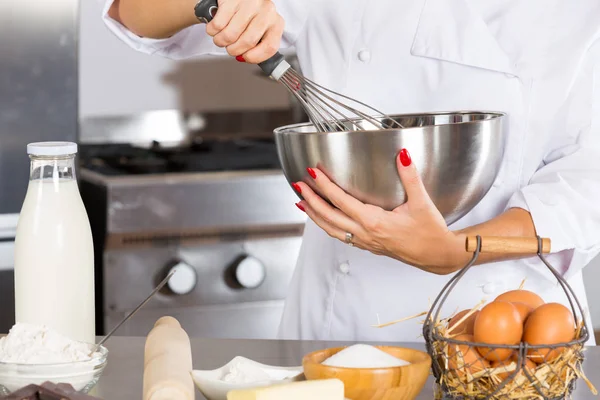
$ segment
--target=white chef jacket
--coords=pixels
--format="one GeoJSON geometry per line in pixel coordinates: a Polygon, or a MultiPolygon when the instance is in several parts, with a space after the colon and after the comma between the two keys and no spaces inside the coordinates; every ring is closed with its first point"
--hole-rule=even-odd
{"type": "MultiPolygon", "coordinates": [[[[448,110],[488,110],[508,112],[509,124],[505,155],[498,177],[480,204],[450,228],[457,229],[484,222],[515,206],[530,211],[538,234],[552,240],[551,264],[568,280],[587,314],[587,302],[581,270],[600,250],[600,23],[600,2],[594,0],[471,1],[467,0],[321,0],[275,0],[279,12],[287,22],[282,46],[295,46],[303,74],[321,84],[370,104],[388,113],[406,113],[448,110]]],[[[309,220],[280,326],[280,338],[367,341],[420,341],[422,317],[385,328],[372,328],[372,324],[398,319],[425,311],[451,276],[437,276],[383,256],[377,256],[333,239],[309,220]]],[[[547,302],[568,303],[564,292],[537,257],[492,263],[471,268],[446,300],[442,315],[473,306],[483,299],[491,300],[498,294],[517,287],[526,278],[525,288],[540,294],[547,302]]],[[[103,18],[111,31],[136,50],[176,59],[209,54],[224,54],[206,34],[204,25],[193,26],[163,41],[137,37],[105,14],[112,0],[107,0],[103,18]]]]}

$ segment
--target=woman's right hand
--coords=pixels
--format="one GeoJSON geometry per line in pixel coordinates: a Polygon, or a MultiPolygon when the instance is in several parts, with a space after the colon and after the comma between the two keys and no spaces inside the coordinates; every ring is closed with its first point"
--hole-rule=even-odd
{"type": "Polygon", "coordinates": [[[213,37],[215,45],[225,48],[230,55],[236,57],[237,60],[255,64],[263,62],[275,54],[279,48],[284,26],[283,18],[277,12],[275,6],[271,0],[218,0],[218,11],[206,28],[209,35],[213,37]]]}

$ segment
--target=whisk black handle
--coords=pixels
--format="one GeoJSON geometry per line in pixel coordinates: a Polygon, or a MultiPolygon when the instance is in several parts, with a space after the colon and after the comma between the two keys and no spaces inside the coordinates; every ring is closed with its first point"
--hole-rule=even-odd
{"type": "MultiPolygon", "coordinates": [[[[195,14],[199,21],[207,24],[213,19],[217,12],[218,8],[218,4],[217,0],[201,0],[196,5],[194,9],[195,14]]],[[[278,52],[268,59],[258,64],[265,74],[271,76],[274,70],[284,61],[284,57],[278,52]]]]}
{"type": "Polygon", "coordinates": [[[202,23],[208,24],[215,16],[218,9],[218,4],[217,0],[200,0],[196,5],[194,9],[195,14],[199,21],[204,22],[202,23]]]}

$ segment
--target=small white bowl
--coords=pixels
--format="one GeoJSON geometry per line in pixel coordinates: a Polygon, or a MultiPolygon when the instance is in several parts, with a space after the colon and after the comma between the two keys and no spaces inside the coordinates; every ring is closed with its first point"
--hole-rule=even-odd
{"type": "Polygon", "coordinates": [[[197,387],[208,400],[226,400],[228,392],[235,389],[245,389],[275,385],[275,384],[303,380],[303,370],[302,366],[294,367],[281,367],[265,365],[238,355],[225,365],[220,368],[212,370],[192,370],[192,377],[197,387]],[[232,366],[238,363],[244,363],[253,365],[261,369],[269,375],[272,379],[246,383],[238,383],[226,382],[221,380],[230,370],[232,366]]]}

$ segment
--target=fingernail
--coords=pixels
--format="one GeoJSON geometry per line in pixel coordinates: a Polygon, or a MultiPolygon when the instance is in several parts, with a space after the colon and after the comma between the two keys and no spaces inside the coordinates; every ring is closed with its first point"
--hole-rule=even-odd
{"type": "Polygon", "coordinates": [[[405,167],[409,166],[411,163],[411,158],[409,153],[406,149],[402,149],[399,154],[399,157],[402,165],[405,167]]]}
{"type": "Polygon", "coordinates": [[[245,62],[245,60],[242,55],[239,55],[234,58],[239,62],[245,62]]]}
{"type": "Polygon", "coordinates": [[[295,191],[300,194],[301,193],[302,193],[301,187],[296,183],[292,183],[292,186],[295,191]]]}
{"type": "Polygon", "coordinates": [[[307,168],[307,171],[310,176],[314,179],[316,179],[317,175],[316,177],[316,172],[311,168],[307,168]]]}
{"type": "Polygon", "coordinates": [[[294,204],[302,211],[305,212],[305,208],[299,203],[294,204]]]}

